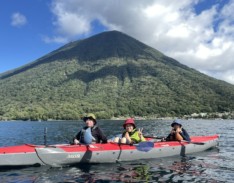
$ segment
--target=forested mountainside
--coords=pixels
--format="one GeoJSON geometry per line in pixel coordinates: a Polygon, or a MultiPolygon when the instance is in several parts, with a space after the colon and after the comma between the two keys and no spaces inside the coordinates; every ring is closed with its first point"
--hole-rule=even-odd
{"type": "Polygon", "coordinates": [[[188,67],[150,47],[127,35],[117,31],[108,31],[83,40],[72,42],[46,55],[31,63],[0,75],[0,119],[8,120],[11,119],[35,120],[60,119],[79,119],[84,113],[91,112],[95,113],[100,118],[107,118],[123,116],[140,116],[153,117],[180,116],[188,114],[206,112],[226,112],[234,111],[234,86],[223,81],[218,80],[208,76],[188,67]]]}

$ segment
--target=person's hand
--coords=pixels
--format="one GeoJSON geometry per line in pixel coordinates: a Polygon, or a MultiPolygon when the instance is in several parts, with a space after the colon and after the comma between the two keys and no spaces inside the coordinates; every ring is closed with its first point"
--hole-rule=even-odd
{"type": "Polygon", "coordinates": [[[161,142],[165,142],[166,140],[166,138],[164,136],[161,140],[161,142]]]}
{"type": "Polygon", "coordinates": [[[171,133],[171,135],[175,134],[175,132],[176,132],[174,128],[172,128],[171,133]]]}
{"type": "Polygon", "coordinates": [[[126,137],[127,141],[131,143],[132,141],[130,137],[128,132],[125,133],[125,139],[126,137]]]}
{"type": "Polygon", "coordinates": [[[182,132],[181,128],[177,128],[176,131],[178,133],[182,132]]]}
{"type": "Polygon", "coordinates": [[[79,140],[75,139],[74,138],[74,143],[75,145],[79,144],[79,140]]]}
{"type": "Polygon", "coordinates": [[[139,128],[138,130],[138,134],[141,139],[143,135],[142,130],[143,132],[143,128],[139,128]]]}

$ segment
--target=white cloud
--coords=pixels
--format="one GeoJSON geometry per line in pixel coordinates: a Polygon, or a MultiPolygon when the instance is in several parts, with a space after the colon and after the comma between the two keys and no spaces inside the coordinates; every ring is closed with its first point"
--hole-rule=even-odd
{"type": "Polygon", "coordinates": [[[14,13],[11,17],[11,25],[16,27],[20,27],[26,24],[27,22],[27,21],[26,17],[22,14],[17,12],[18,13],[14,13]]]}
{"type": "Polygon", "coordinates": [[[66,37],[58,36],[51,37],[45,36],[42,37],[42,38],[45,43],[55,43],[53,42],[60,43],[67,43],[69,41],[66,37]]]}
{"type": "Polygon", "coordinates": [[[80,13],[79,8],[77,3],[74,7],[74,1],[69,1],[69,3],[65,3],[64,1],[59,2],[58,0],[56,3],[53,3],[53,12],[56,16],[56,20],[54,23],[54,25],[58,28],[58,32],[63,35],[65,36],[72,37],[78,34],[83,34],[89,32],[90,28],[90,23],[91,19],[86,15],[82,13],[83,11],[80,13]]]}
{"type": "Polygon", "coordinates": [[[230,83],[234,83],[234,77],[233,72],[234,74],[234,69],[228,69],[230,70],[221,71],[217,71],[215,72],[207,70],[203,71],[205,70],[200,70],[200,72],[205,73],[203,74],[209,75],[216,78],[221,80],[225,80],[225,81],[230,83]]]}
{"type": "MultiPolygon", "coordinates": [[[[54,24],[57,31],[58,37],[62,37],[66,40],[73,39],[80,36],[89,36],[94,29],[93,22],[98,20],[108,30],[119,30],[159,50],[165,54],[174,58],[184,64],[194,68],[217,78],[225,80],[234,84],[234,71],[229,69],[234,68],[234,62],[231,61],[234,57],[234,28],[233,24],[234,20],[233,10],[234,6],[234,0],[230,0],[224,7],[219,7],[219,3],[213,5],[210,9],[204,10],[199,14],[195,13],[194,7],[200,0],[187,0],[178,1],[164,0],[149,0],[145,1],[139,0],[120,1],[112,0],[91,0],[87,1],[79,0],[53,0],[51,8],[55,18],[54,24]]],[[[46,38],[51,41],[58,41],[57,39],[51,38],[46,38]]]]}

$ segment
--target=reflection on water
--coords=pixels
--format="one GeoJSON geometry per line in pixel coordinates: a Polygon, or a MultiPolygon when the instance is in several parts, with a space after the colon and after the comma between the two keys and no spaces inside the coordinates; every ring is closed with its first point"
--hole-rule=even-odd
{"type": "MultiPolygon", "coordinates": [[[[212,172],[208,171],[207,173],[207,169],[211,169],[215,171],[219,169],[218,165],[207,163],[205,159],[203,158],[198,159],[192,156],[186,157],[179,157],[163,158],[159,160],[152,160],[132,162],[127,162],[115,164],[104,164],[82,165],[77,166],[73,167],[61,168],[50,168],[36,179],[33,181],[38,183],[47,182],[87,182],[91,183],[102,182],[181,182],[185,181],[192,182],[225,182],[218,177],[212,177],[210,176],[212,172]]],[[[219,152],[215,151],[210,152],[215,159],[217,154],[219,152]]]]}
{"type": "Polygon", "coordinates": [[[44,166],[37,168],[14,169],[0,172],[3,182],[20,182],[27,183],[31,182],[38,183],[44,183],[65,182],[69,183],[82,182],[131,182],[181,182],[185,181],[190,182],[229,182],[221,180],[224,179],[217,174],[220,170],[219,164],[214,164],[215,160],[219,160],[217,148],[199,155],[199,157],[194,156],[178,157],[180,156],[142,161],[141,160],[134,162],[127,162],[112,164],[83,164],[72,167],[52,168],[44,166]]]}
{"type": "MultiPolygon", "coordinates": [[[[178,156],[165,158],[146,160],[142,160],[131,162],[126,162],[111,164],[90,164],[92,165],[83,164],[71,167],[55,168],[51,168],[46,166],[12,169],[0,169],[0,182],[7,183],[58,183],[93,182],[97,183],[102,182],[161,182],[209,182],[213,183],[224,182],[232,182],[234,175],[234,136],[233,132],[234,126],[234,121],[228,121],[225,123],[222,121],[183,121],[183,125],[191,135],[206,135],[221,134],[219,148],[214,148],[208,151],[193,154],[182,157],[178,156]]],[[[26,143],[43,144],[44,127],[48,127],[48,135],[47,133],[48,144],[59,143],[67,143],[80,128],[83,125],[82,121],[77,122],[43,122],[39,123],[21,122],[12,122],[8,123],[4,122],[0,122],[0,145],[12,145],[22,143],[26,143]],[[8,128],[10,130],[8,135],[8,128]]],[[[170,121],[137,121],[137,127],[144,127],[145,134],[163,136],[169,132],[170,128],[170,121]]],[[[108,136],[121,133],[123,121],[103,121],[98,123],[108,136]]]]}

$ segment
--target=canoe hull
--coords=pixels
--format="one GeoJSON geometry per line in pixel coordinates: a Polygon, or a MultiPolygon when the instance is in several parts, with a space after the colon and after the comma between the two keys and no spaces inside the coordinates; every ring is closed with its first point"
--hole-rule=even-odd
{"type": "Polygon", "coordinates": [[[0,167],[17,166],[34,166],[41,165],[45,164],[39,159],[35,150],[36,147],[43,147],[41,146],[32,145],[28,144],[23,144],[25,145],[14,146],[4,147],[0,147],[0,167]]]}
{"type": "Polygon", "coordinates": [[[184,155],[204,151],[218,145],[218,135],[213,136],[208,136],[204,137],[200,136],[192,137],[192,143],[184,142],[158,142],[154,143],[154,147],[147,152],[137,149],[136,146],[125,145],[121,145],[113,143],[101,144],[93,144],[88,146],[84,145],[72,145],[66,144],[45,146],[39,145],[29,145],[27,144],[18,146],[4,147],[0,147],[0,167],[7,166],[22,166],[45,165],[53,166],[55,167],[60,166],[73,165],[81,163],[114,163],[120,161],[130,161],[142,159],[149,159],[166,157],[180,155],[184,155]],[[202,142],[202,145],[199,143],[196,142],[202,142]]]}
{"type": "MultiPolygon", "coordinates": [[[[83,163],[112,163],[120,161],[130,161],[142,159],[149,159],[166,157],[180,155],[185,156],[183,155],[204,151],[218,145],[218,137],[213,135],[213,138],[206,139],[206,141],[203,140],[203,145],[199,144],[184,142],[158,142],[154,144],[154,148],[147,152],[137,150],[135,146],[112,144],[94,144],[89,147],[85,146],[85,147],[78,145],[66,147],[60,146],[62,147],[56,147],[36,148],[37,153],[41,160],[46,164],[52,166],[60,166],[76,164],[83,163]]],[[[199,138],[196,139],[198,142],[199,138]]]]}

